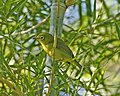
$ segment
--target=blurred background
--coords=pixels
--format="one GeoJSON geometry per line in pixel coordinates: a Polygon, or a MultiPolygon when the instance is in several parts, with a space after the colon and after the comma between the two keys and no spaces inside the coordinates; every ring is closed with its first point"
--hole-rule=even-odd
{"type": "MultiPolygon", "coordinates": [[[[120,0],[75,0],[74,4],[66,9],[64,18],[63,27],[62,38],[65,42],[71,49],[76,57],[77,61],[78,61],[84,66],[85,70],[80,80],[74,80],[71,78],[67,77],[65,73],[61,71],[62,76],[56,73],[56,78],[60,77],[59,78],[59,82],[55,87],[56,92],[56,96],[120,96],[120,90],[120,56],[120,0]],[[66,79],[66,83],[64,79],[66,79]]],[[[41,96],[41,93],[43,82],[40,81],[49,74],[44,73],[46,54],[38,42],[33,38],[35,34],[38,34],[42,32],[49,32],[50,20],[46,17],[50,16],[52,0],[0,0],[0,95],[3,96],[17,96],[15,95],[22,96],[41,96]],[[38,23],[40,25],[34,28],[35,27],[38,23]],[[45,20],[45,22],[41,24],[42,21],[45,20]]]]}

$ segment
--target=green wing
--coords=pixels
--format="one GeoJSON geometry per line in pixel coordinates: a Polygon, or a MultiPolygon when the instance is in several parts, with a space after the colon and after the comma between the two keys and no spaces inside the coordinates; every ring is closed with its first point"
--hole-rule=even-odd
{"type": "Polygon", "coordinates": [[[59,38],[57,40],[57,48],[61,50],[65,53],[67,54],[72,58],[74,58],[74,56],[72,52],[68,46],[66,45],[64,41],[59,38]]]}

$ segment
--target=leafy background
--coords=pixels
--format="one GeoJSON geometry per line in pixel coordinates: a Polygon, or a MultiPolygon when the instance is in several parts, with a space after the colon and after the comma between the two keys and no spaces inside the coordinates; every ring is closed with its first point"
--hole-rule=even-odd
{"type": "MultiPolygon", "coordinates": [[[[82,0],[78,0],[74,5],[67,8],[64,19],[62,38],[66,43],[72,50],[78,61],[85,67],[85,71],[82,76],[80,80],[74,80],[70,78],[63,72],[59,73],[57,70],[56,78],[60,77],[59,78],[59,82],[55,87],[56,95],[63,96],[67,96],[68,94],[72,96],[83,95],[88,96],[98,96],[107,95],[116,96],[120,95],[120,80],[119,82],[120,74],[120,40],[119,42],[120,36],[120,0],[82,0]],[[63,74],[63,76],[60,75],[63,74]]],[[[28,30],[34,26],[44,21],[41,21],[46,18],[50,13],[51,1],[47,0],[0,0],[0,95],[3,96],[17,96],[15,95],[22,96],[26,95],[29,96],[41,96],[42,86],[42,78],[48,76],[44,73],[46,54],[42,48],[37,41],[33,38],[35,34],[38,34],[42,32],[49,32],[49,19],[35,28],[28,30]]]]}

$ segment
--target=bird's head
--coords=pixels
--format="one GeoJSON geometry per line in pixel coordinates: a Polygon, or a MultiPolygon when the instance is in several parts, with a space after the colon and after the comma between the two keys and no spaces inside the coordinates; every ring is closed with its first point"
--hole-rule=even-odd
{"type": "Polygon", "coordinates": [[[37,37],[36,35],[36,39],[41,43],[44,44],[48,44],[53,42],[54,40],[53,36],[50,34],[46,32],[42,32],[44,33],[40,33],[37,37]]]}

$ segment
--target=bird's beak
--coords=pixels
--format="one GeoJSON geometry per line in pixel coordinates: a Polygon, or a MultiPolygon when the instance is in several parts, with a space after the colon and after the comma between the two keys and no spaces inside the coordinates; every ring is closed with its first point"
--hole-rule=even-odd
{"type": "Polygon", "coordinates": [[[33,39],[38,39],[38,36],[34,36],[33,39]]]}
{"type": "Polygon", "coordinates": [[[36,39],[36,35],[35,37],[32,38],[35,39],[36,39]]]}

